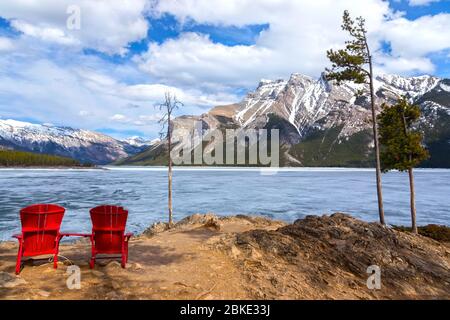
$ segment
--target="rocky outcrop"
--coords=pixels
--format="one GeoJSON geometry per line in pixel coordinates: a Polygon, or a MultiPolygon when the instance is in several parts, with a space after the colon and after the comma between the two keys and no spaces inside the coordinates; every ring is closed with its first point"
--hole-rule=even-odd
{"type": "Polygon", "coordinates": [[[144,236],[151,237],[169,230],[176,231],[185,230],[195,228],[209,228],[219,232],[224,224],[235,223],[239,225],[245,225],[253,227],[279,227],[285,225],[285,223],[260,216],[251,216],[241,215],[220,217],[213,213],[199,214],[198,213],[186,217],[176,223],[171,228],[167,222],[156,222],[142,233],[144,236]]]}

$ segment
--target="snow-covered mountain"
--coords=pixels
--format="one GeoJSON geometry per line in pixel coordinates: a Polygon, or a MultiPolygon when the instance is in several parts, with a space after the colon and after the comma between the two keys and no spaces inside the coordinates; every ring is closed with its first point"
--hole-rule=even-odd
{"type": "Polygon", "coordinates": [[[109,163],[121,158],[124,158],[142,151],[145,145],[133,145],[127,142],[117,140],[109,136],[99,133],[87,130],[75,129],[68,127],[60,127],[44,124],[34,124],[26,122],[11,120],[0,120],[0,148],[28,151],[51,154],[73,158],[85,163],[104,164],[109,163]]]}
{"type": "MultiPolygon", "coordinates": [[[[243,127],[253,127],[269,114],[274,114],[287,121],[297,129],[300,137],[304,137],[310,129],[317,128],[325,129],[340,124],[344,126],[340,137],[350,136],[364,127],[363,123],[369,114],[369,102],[367,98],[369,91],[368,86],[349,83],[338,86],[327,81],[322,77],[318,80],[298,74],[293,74],[289,80],[264,81],[260,83],[256,91],[251,93],[240,103],[234,118],[243,127]],[[362,89],[365,94],[362,98],[357,99],[357,91],[362,89]]],[[[440,83],[440,79],[435,77],[427,76],[406,78],[392,75],[376,77],[375,86],[377,97],[377,105],[380,106],[384,102],[392,102],[400,96],[405,95],[413,99],[421,96],[433,89],[440,83]]]]}
{"type": "MultiPolygon", "coordinates": [[[[366,166],[372,165],[371,114],[369,100],[369,89],[368,85],[343,84],[339,86],[334,82],[327,81],[323,76],[318,79],[295,73],[287,80],[262,80],[255,91],[248,93],[240,103],[226,106],[219,106],[200,116],[185,116],[174,119],[174,132],[179,128],[190,129],[196,121],[202,121],[204,132],[210,129],[241,128],[276,128],[280,130],[280,137],[283,144],[283,155],[282,164],[313,166],[317,165],[366,166]],[[356,93],[363,92],[362,96],[356,93]]],[[[382,75],[375,78],[376,102],[379,111],[383,103],[393,103],[401,96],[406,96],[422,107],[423,117],[420,126],[425,133],[427,145],[433,158],[426,165],[435,166],[450,166],[450,159],[443,160],[443,155],[448,151],[446,158],[450,158],[450,80],[431,76],[403,77],[396,75],[382,75]]],[[[137,163],[144,164],[150,159],[153,164],[158,156],[163,159],[160,146],[156,145],[143,154],[127,159],[125,163],[137,163]]],[[[164,140],[159,145],[164,145],[164,140]]]]}
{"type": "Polygon", "coordinates": [[[133,136],[126,139],[121,140],[133,146],[140,147],[150,146],[151,145],[157,142],[159,142],[159,139],[149,140],[139,136],[133,136]]]}

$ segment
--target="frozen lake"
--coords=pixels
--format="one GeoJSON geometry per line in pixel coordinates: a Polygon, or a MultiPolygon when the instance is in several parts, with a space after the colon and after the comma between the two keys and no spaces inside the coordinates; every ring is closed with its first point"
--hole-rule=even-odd
{"type": "MultiPolygon", "coordinates": [[[[339,211],[348,213],[368,221],[376,221],[378,217],[374,171],[369,169],[308,168],[283,170],[274,175],[261,175],[258,169],[207,168],[201,169],[177,168],[174,172],[173,190],[174,216],[176,220],[191,214],[212,212],[223,215],[246,214],[262,215],[291,222],[308,214],[327,214],[339,211]]],[[[55,203],[63,206],[67,209],[61,230],[90,231],[91,226],[88,209],[100,204],[119,204],[129,209],[128,230],[140,233],[153,222],[167,219],[167,172],[165,168],[139,168],[111,168],[107,170],[88,170],[0,169],[0,240],[7,240],[15,232],[20,231],[19,208],[35,203],[55,203]]],[[[450,225],[450,170],[438,169],[416,169],[415,174],[416,181],[417,217],[419,225],[431,223],[450,225]]],[[[383,175],[384,200],[387,223],[394,224],[410,225],[408,177],[406,173],[393,172],[383,175]]]]}

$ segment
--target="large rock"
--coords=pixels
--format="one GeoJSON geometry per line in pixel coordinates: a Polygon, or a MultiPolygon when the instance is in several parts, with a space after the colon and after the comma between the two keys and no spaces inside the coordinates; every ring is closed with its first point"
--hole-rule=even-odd
{"type": "Polygon", "coordinates": [[[329,216],[310,216],[273,231],[263,230],[253,230],[223,239],[222,243],[216,246],[226,251],[234,260],[251,282],[249,286],[257,298],[275,298],[286,293],[291,297],[304,298],[439,298],[450,298],[450,247],[445,243],[441,243],[425,237],[397,231],[377,223],[369,223],[358,220],[346,214],[339,213],[329,216]],[[381,269],[382,290],[369,290],[366,284],[368,276],[368,267],[376,265],[381,269]],[[264,297],[257,294],[264,291],[264,297]]]}

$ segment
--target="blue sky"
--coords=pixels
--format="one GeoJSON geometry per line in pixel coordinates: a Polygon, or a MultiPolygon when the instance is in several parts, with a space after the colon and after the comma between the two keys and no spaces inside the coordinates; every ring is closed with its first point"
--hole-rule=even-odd
{"type": "Polygon", "coordinates": [[[393,9],[405,12],[405,16],[409,19],[416,19],[422,16],[427,15],[434,15],[436,14],[450,12],[450,3],[447,1],[434,1],[428,2],[423,5],[411,5],[409,1],[402,0],[400,1],[390,1],[390,4],[393,9]]]}
{"type": "Polygon", "coordinates": [[[377,73],[394,73],[406,76],[428,74],[450,78],[450,0],[393,0],[389,2],[381,0],[320,0],[316,1],[290,0],[234,0],[220,1],[180,0],[176,2],[168,0],[98,1],[41,0],[39,4],[29,0],[8,3],[0,2],[0,119],[12,119],[71,126],[100,131],[120,138],[135,135],[155,138],[159,130],[158,120],[159,112],[153,107],[167,90],[174,92],[186,104],[180,114],[201,114],[216,105],[237,102],[263,78],[273,79],[289,77],[291,73],[297,72],[317,78],[328,64],[325,55],[326,49],[340,46],[347,38],[339,28],[342,11],[347,8],[355,15],[364,15],[367,20],[370,44],[374,53],[377,73]],[[77,18],[69,8],[74,4],[80,9],[80,28],[70,29],[67,23],[68,19],[77,18]]]}

